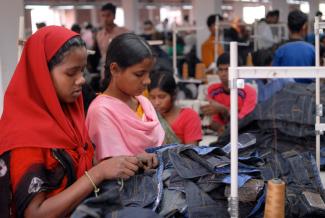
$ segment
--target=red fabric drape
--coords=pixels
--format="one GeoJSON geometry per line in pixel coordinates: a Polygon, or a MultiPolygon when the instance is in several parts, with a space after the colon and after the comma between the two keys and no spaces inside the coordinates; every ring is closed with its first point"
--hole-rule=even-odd
{"type": "Polygon", "coordinates": [[[82,175],[86,169],[91,168],[93,151],[84,122],[84,113],[82,95],[75,102],[70,104],[60,104],[53,85],[48,67],[48,62],[63,45],[66,42],[77,34],[63,27],[53,26],[49,26],[41,29],[31,36],[27,41],[23,50],[22,55],[4,96],[4,107],[3,114],[0,121],[0,155],[5,152],[16,148],[29,147],[52,148],[60,148],[77,151],[78,155],[71,154],[76,165],[78,178],[82,175]]]}

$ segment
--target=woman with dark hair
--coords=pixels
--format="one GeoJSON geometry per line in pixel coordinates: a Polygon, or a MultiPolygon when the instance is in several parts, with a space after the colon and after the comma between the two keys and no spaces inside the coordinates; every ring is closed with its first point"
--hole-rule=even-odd
{"type": "Polygon", "coordinates": [[[107,159],[92,167],[93,147],[84,124],[84,114],[81,90],[84,83],[83,71],[86,65],[87,55],[85,45],[79,35],[63,27],[49,26],[41,29],[31,36],[26,43],[19,62],[5,94],[4,103],[4,109],[0,124],[0,213],[2,217],[66,217],[87,196],[94,190],[95,194],[99,191],[97,187],[104,179],[128,178],[134,175],[138,168],[139,161],[134,157],[119,157],[107,159]]]}
{"type": "Polygon", "coordinates": [[[164,129],[166,134],[165,139],[165,143],[167,144],[180,142],[186,144],[197,144],[202,139],[202,135],[201,122],[199,115],[193,110],[189,108],[180,108],[175,105],[176,95],[176,83],[172,73],[168,72],[160,71],[151,74],[151,83],[148,87],[149,93],[149,98],[156,110],[160,115],[160,121],[164,129]]]}
{"type": "Polygon", "coordinates": [[[93,101],[89,108],[86,121],[90,137],[96,146],[96,157],[99,160],[109,157],[121,155],[140,155],[139,158],[142,159],[142,154],[151,160],[149,166],[156,165],[157,161],[155,156],[144,153],[146,147],[159,146],[163,143],[164,133],[156,114],[154,108],[148,99],[141,95],[150,83],[149,74],[155,62],[154,57],[149,45],[140,37],[131,33],[127,33],[118,36],[112,40],[109,46],[105,66],[105,79],[107,86],[106,90],[93,101]]]}

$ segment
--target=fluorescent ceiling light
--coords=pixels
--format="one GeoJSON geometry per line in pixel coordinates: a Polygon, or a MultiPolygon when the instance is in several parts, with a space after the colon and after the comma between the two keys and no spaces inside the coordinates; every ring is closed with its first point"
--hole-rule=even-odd
{"type": "Polygon", "coordinates": [[[25,5],[25,9],[31,9],[29,10],[38,9],[48,9],[49,7],[49,5],[25,5]]]}
{"type": "Polygon", "coordinates": [[[193,6],[191,5],[184,5],[181,7],[185,10],[192,10],[193,8],[193,6]]]}
{"type": "Polygon", "coordinates": [[[60,10],[70,10],[74,9],[74,6],[72,5],[64,5],[60,6],[53,6],[52,8],[60,10]]]}

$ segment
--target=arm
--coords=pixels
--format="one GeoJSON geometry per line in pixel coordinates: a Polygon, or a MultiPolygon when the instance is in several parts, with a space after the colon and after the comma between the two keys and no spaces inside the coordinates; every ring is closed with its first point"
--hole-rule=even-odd
{"type": "MultiPolygon", "coordinates": [[[[46,192],[41,192],[35,195],[27,207],[24,213],[25,217],[45,217],[49,218],[54,217],[62,217],[66,216],[86,197],[92,192],[94,188],[88,178],[85,175],[80,178],[73,184],[69,187],[60,193],[50,198],[46,198],[46,192]]],[[[115,179],[120,178],[127,179],[135,174],[138,169],[138,160],[134,157],[115,157],[103,161],[89,170],[89,174],[97,187],[104,179],[115,179]]]]}
{"type": "Polygon", "coordinates": [[[228,108],[227,108],[223,105],[213,100],[210,100],[208,105],[201,106],[201,108],[200,108],[204,115],[210,115],[208,116],[214,115],[218,115],[222,118],[226,118],[229,117],[229,113],[228,108]]]}
{"type": "Polygon", "coordinates": [[[248,85],[245,85],[246,99],[245,99],[241,109],[239,111],[238,118],[241,119],[245,117],[245,116],[253,111],[256,105],[257,101],[257,95],[255,89],[248,85]]]}

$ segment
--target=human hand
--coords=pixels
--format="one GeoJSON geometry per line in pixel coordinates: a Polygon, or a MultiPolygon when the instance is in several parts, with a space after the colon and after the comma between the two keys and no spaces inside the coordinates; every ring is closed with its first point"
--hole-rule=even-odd
{"type": "Polygon", "coordinates": [[[200,107],[201,112],[205,115],[212,116],[210,115],[215,115],[219,113],[219,110],[220,104],[216,102],[210,101],[209,102],[209,103],[200,107]]]}
{"type": "Polygon", "coordinates": [[[144,152],[144,153],[139,154],[135,157],[137,158],[139,163],[139,167],[142,167],[144,170],[156,168],[158,166],[158,162],[157,155],[155,154],[148,153],[144,152]]]}
{"type": "Polygon", "coordinates": [[[138,160],[136,157],[124,156],[120,156],[116,157],[112,157],[108,159],[106,159],[102,161],[97,165],[99,169],[99,173],[103,176],[103,180],[116,179],[120,179],[120,178],[124,179],[128,179],[133,176],[135,175],[139,168],[138,164],[138,160]]]}

